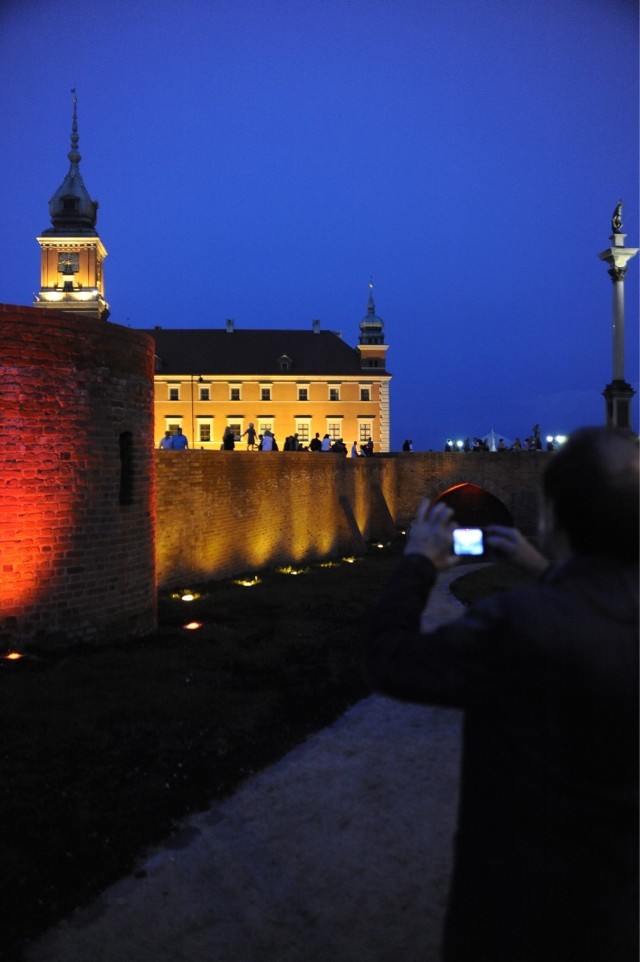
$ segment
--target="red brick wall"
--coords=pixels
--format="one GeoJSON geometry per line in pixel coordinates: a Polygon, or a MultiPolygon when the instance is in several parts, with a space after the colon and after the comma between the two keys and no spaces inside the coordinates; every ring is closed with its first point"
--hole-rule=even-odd
{"type": "Polygon", "coordinates": [[[154,540],[155,523],[153,437],[153,341],[147,335],[98,320],[46,309],[0,305],[0,403],[4,444],[0,472],[0,641],[17,645],[39,637],[92,638],[110,631],[143,633],[153,629],[156,617],[154,540]]]}
{"type": "Polygon", "coordinates": [[[157,556],[159,586],[172,587],[254,571],[287,563],[301,563],[363,549],[363,541],[387,537],[392,529],[408,523],[422,497],[434,498],[456,483],[473,482],[500,499],[511,512],[515,522],[527,534],[535,533],[538,478],[548,456],[542,453],[458,454],[425,453],[357,459],[344,458],[333,454],[187,451],[157,451],[157,556]]]}

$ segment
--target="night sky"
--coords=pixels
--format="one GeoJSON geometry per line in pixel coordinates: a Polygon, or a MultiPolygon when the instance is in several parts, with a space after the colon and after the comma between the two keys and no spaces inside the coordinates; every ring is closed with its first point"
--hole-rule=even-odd
{"type": "MultiPolygon", "coordinates": [[[[447,437],[481,436],[493,428],[510,439],[527,436],[535,422],[552,435],[604,420],[603,388],[611,379],[611,280],[597,254],[610,245],[612,211],[621,197],[628,246],[640,246],[638,207],[638,25],[636,0],[320,0],[101,0],[5,0],[0,17],[3,72],[0,107],[3,120],[0,302],[30,305],[39,285],[39,249],[35,237],[49,226],[48,201],[68,171],[73,87],[77,89],[82,177],[93,199],[99,199],[98,230],[106,247],[105,284],[113,322],[134,327],[223,327],[228,317],[240,328],[310,328],[314,318],[355,346],[373,277],[376,308],[385,323],[391,390],[392,449],[411,437],[415,449],[442,448],[447,437]]],[[[638,391],[638,256],[630,263],[626,283],[626,378],[638,391]]]]}

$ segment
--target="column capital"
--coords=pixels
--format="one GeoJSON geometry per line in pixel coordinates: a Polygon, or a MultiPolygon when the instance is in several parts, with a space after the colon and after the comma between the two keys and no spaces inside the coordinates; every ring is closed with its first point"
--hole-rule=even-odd
{"type": "Polygon", "coordinates": [[[620,267],[618,266],[612,266],[608,271],[608,273],[611,277],[613,283],[621,282],[623,281],[628,268],[625,266],[620,267]]]}

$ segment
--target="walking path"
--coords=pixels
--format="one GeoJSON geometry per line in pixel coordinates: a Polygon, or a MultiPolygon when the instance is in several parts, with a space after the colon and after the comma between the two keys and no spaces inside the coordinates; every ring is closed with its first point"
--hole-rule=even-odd
{"type": "MultiPolygon", "coordinates": [[[[183,823],[180,830],[146,858],[139,871],[110,887],[89,907],[81,910],[28,947],[26,962],[399,962],[438,962],[456,811],[459,755],[460,713],[400,703],[375,695],[356,705],[330,727],[313,736],[274,765],[247,781],[232,797],[183,823]]],[[[425,627],[455,615],[460,607],[447,588],[460,569],[441,576],[424,619],[425,627]]]]}

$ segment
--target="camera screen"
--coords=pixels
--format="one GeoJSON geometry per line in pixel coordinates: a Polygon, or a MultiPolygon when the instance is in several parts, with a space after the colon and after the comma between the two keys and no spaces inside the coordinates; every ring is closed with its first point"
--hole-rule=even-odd
{"type": "Polygon", "coordinates": [[[459,528],[454,530],[453,535],[453,550],[455,555],[482,555],[484,552],[483,537],[482,529],[478,528],[459,528]]]}

